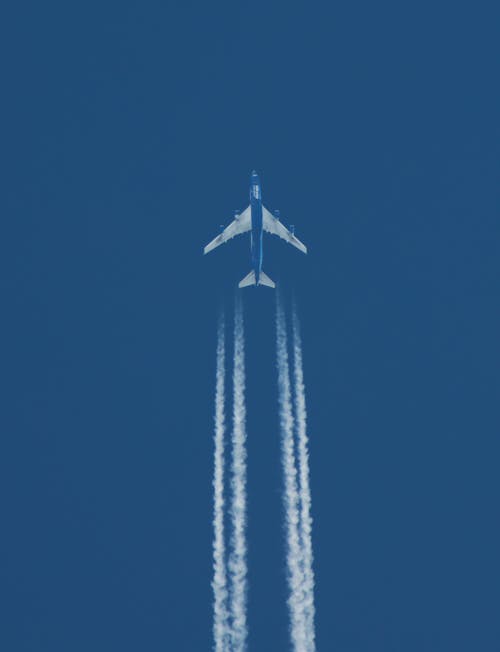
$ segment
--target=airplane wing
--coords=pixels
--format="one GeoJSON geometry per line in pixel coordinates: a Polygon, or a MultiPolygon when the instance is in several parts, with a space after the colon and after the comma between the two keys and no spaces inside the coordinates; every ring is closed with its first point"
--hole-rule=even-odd
{"type": "Polygon", "coordinates": [[[263,229],[267,232],[278,236],[294,246],[304,253],[307,253],[307,247],[290,231],[282,224],[278,218],[273,215],[270,211],[263,206],[262,208],[263,212],[263,229]]]}
{"type": "Polygon", "coordinates": [[[206,254],[214,249],[221,244],[225,243],[236,236],[242,234],[251,230],[251,207],[249,206],[215,238],[208,244],[204,247],[204,254],[206,254]]]}

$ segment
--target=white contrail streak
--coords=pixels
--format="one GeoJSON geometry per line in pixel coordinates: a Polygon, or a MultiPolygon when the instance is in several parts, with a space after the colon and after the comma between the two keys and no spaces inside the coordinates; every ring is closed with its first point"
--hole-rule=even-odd
{"type": "Polygon", "coordinates": [[[230,600],[231,646],[232,652],[243,652],[246,647],[247,633],[246,610],[247,589],[246,504],[246,432],[245,377],[243,314],[241,300],[237,296],[235,308],[233,390],[232,475],[231,482],[232,490],[231,519],[232,523],[231,552],[229,560],[229,566],[231,582],[230,600]]]}
{"type": "Polygon", "coordinates": [[[290,631],[294,652],[307,652],[306,626],[304,615],[304,578],[302,570],[302,557],[301,544],[299,536],[299,503],[297,487],[297,477],[294,447],[294,421],[292,411],[292,403],[287,345],[286,324],[281,299],[277,295],[276,318],[278,386],[282,454],[282,462],[284,477],[284,500],[287,546],[287,559],[288,581],[290,595],[288,601],[290,617],[290,631]]]}
{"type": "Polygon", "coordinates": [[[314,583],[312,535],[311,498],[309,475],[307,419],[305,396],[300,328],[296,307],[294,305],[292,322],[293,334],[293,358],[295,411],[298,455],[300,508],[300,540],[302,552],[302,568],[304,576],[305,623],[307,642],[307,652],[315,652],[315,633],[314,618],[315,614],[314,595],[314,583]]]}
{"type": "Polygon", "coordinates": [[[214,536],[213,545],[213,577],[212,586],[214,597],[214,617],[213,624],[214,652],[227,652],[229,640],[227,600],[228,596],[227,585],[226,559],[224,525],[224,445],[225,423],[225,330],[223,317],[219,323],[217,338],[216,370],[215,413],[214,451],[214,477],[213,482],[214,498],[213,521],[214,536]]]}

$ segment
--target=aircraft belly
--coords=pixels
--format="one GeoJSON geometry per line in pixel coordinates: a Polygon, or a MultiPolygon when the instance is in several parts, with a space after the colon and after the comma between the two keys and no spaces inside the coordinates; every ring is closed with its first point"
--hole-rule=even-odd
{"type": "Polygon", "coordinates": [[[260,271],[262,263],[262,226],[263,222],[262,213],[262,206],[261,202],[252,202],[251,206],[252,222],[251,248],[252,262],[256,272],[260,271]]]}

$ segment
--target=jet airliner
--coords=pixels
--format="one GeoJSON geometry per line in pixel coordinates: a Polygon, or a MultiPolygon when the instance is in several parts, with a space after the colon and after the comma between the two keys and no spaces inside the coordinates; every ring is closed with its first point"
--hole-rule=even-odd
{"type": "Polygon", "coordinates": [[[204,248],[204,255],[236,236],[251,231],[251,259],[253,269],[239,283],[240,289],[251,285],[256,286],[262,285],[274,288],[276,284],[262,271],[263,251],[263,231],[276,235],[294,246],[304,253],[307,253],[307,247],[295,236],[293,226],[290,231],[280,222],[278,210],[273,214],[263,206],[260,181],[257,173],[253,171],[251,176],[250,195],[250,204],[242,213],[236,212],[234,220],[215,238],[204,248]]]}

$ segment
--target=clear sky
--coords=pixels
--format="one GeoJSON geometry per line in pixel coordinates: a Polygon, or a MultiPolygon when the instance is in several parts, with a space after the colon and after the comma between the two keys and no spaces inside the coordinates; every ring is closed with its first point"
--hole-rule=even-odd
{"type": "MultiPolygon", "coordinates": [[[[211,490],[216,321],[221,305],[231,312],[235,284],[251,269],[246,237],[203,258],[202,248],[246,201],[251,169],[260,172],[265,206],[278,209],[310,249],[307,258],[281,242],[265,241],[264,270],[296,297],[302,321],[311,446],[318,649],[322,652],[496,652],[500,649],[499,310],[499,14],[497,3],[305,2],[28,2],[1,11],[2,94],[0,279],[2,299],[0,377],[0,648],[8,652],[204,651],[211,648],[211,490]]],[[[272,290],[245,291],[248,366],[250,649],[258,652],[289,650],[286,614],[272,290]]]]}

